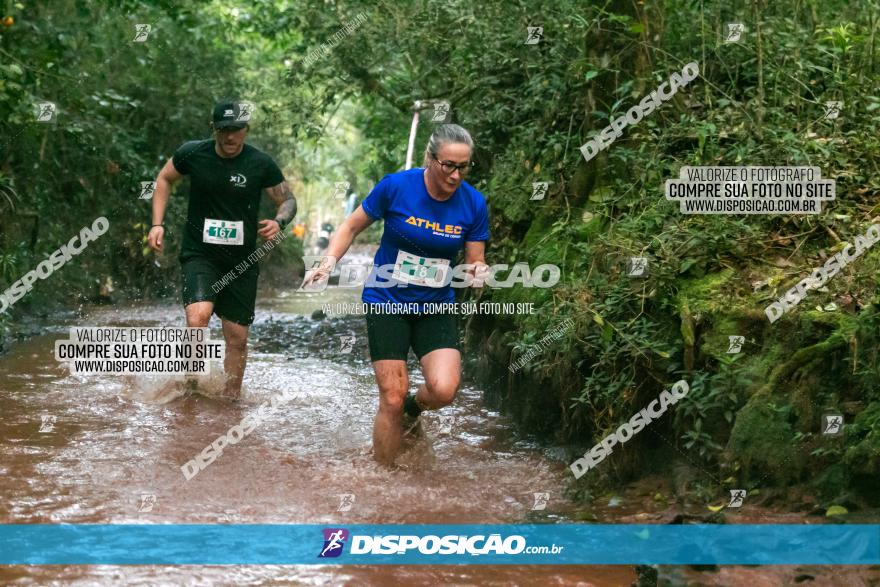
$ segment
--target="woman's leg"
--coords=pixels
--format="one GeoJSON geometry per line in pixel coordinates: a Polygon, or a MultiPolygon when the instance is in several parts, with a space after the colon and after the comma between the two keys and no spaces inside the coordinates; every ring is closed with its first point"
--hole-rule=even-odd
{"type": "Polygon", "coordinates": [[[379,391],[379,406],[374,425],[373,439],[375,460],[383,464],[391,466],[400,448],[402,431],[401,417],[403,412],[404,400],[408,392],[408,376],[406,361],[410,345],[410,325],[406,316],[374,313],[372,311],[366,315],[370,353],[379,391]]]}
{"type": "Polygon", "coordinates": [[[408,375],[405,360],[378,360],[373,362],[373,366],[379,390],[379,406],[374,425],[373,440],[374,458],[379,462],[386,465],[391,465],[400,449],[402,432],[401,423],[404,400],[408,391],[408,375]]]}
{"type": "Polygon", "coordinates": [[[461,356],[459,350],[452,348],[441,348],[430,352],[423,356],[420,361],[425,382],[419,388],[416,394],[416,399],[422,409],[439,409],[452,403],[459,388],[461,376],[461,356]]]}
{"type": "Polygon", "coordinates": [[[421,316],[413,322],[412,334],[413,348],[419,357],[425,382],[419,388],[416,394],[416,401],[421,409],[438,409],[452,403],[460,384],[461,374],[461,355],[459,349],[459,337],[457,317],[453,314],[429,314],[421,316]]]}

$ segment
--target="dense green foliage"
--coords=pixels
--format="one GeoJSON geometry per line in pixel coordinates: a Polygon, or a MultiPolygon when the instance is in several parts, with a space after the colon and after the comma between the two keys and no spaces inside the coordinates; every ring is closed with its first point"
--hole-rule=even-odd
{"type": "MultiPolygon", "coordinates": [[[[486,293],[495,301],[536,301],[541,310],[533,316],[483,321],[486,343],[472,345],[504,366],[569,317],[579,326],[506,383],[505,404],[532,428],[583,441],[602,437],[679,376],[691,382],[691,395],[674,416],[670,435],[659,425],[655,433],[708,473],[722,466],[743,471],[757,485],[771,476],[790,481],[808,471],[802,458],[822,442],[817,432],[823,410],[860,410],[878,398],[872,324],[876,262],[870,255],[838,277],[826,292],[814,292],[794,314],[771,327],[762,308],[871,223],[878,180],[878,97],[875,37],[879,12],[877,3],[805,2],[744,3],[670,2],[638,9],[623,1],[588,7],[565,2],[474,5],[463,3],[396,5],[393,14],[352,2],[332,14],[322,5],[285,14],[303,30],[302,52],[318,44],[361,10],[371,15],[366,25],[317,64],[292,71],[293,85],[311,88],[316,107],[355,94],[363,107],[358,125],[377,148],[381,170],[396,168],[413,100],[427,97],[449,99],[458,122],[469,128],[478,139],[474,183],[487,193],[493,215],[490,262],[560,263],[564,283],[551,291],[513,289],[486,293]],[[837,199],[819,216],[685,216],[663,198],[662,185],[684,165],[812,165],[837,182],[837,199]],[[703,77],[618,139],[605,153],[586,165],[577,147],[686,63],[698,60],[703,77]],[[622,276],[625,259],[636,254],[650,257],[650,278],[633,281],[622,276]],[[744,22],[746,33],[741,43],[723,43],[727,22],[744,22]],[[534,181],[550,181],[549,197],[539,202],[528,200],[534,181]],[[537,45],[524,45],[527,25],[543,25],[545,38],[537,45]],[[824,102],[843,100],[843,115],[835,121],[824,119],[824,102]],[[745,335],[748,341],[740,355],[727,355],[728,335],[745,335]],[[775,450],[780,442],[792,444],[793,460],[775,450]],[[777,403],[783,411],[759,417],[777,403]]],[[[877,443],[863,433],[848,438],[851,447],[870,455],[865,464],[849,459],[854,473],[877,467],[877,443]]],[[[813,471],[829,463],[813,454],[813,471]]]]}
{"type": "MultiPolygon", "coordinates": [[[[277,97],[283,62],[265,63],[262,81],[249,65],[275,55],[257,43],[242,52],[238,41],[246,33],[235,26],[234,12],[205,3],[185,9],[163,2],[128,3],[115,9],[100,3],[67,1],[16,6],[15,24],[0,31],[3,76],[0,85],[0,115],[3,121],[0,182],[7,197],[0,198],[0,280],[4,289],[100,215],[109,218],[111,230],[61,271],[64,287],[40,283],[14,307],[14,313],[41,313],[57,304],[67,306],[96,296],[109,277],[128,296],[166,294],[175,291],[179,274],[175,257],[181,240],[177,229],[185,210],[185,198],[173,196],[168,212],[168,246],[163,257],[157,260],[144,244],[150,221],[150,200],[139,199],[141,181],[152,181],[166,158],[185,140],[209,137],[210,112],[216,100],[238,96],[255,100],[260,93],[277,97]],[[52,123],[36,122],[35,105],[45,100],[56,104],[56,114],[52,123]],[[134,42],[136,24],[149,23],[152,28],[146,42],[134,42]],[[272,80],[273,65],[278,72],[272,80]]],[[[249,141],[275,154],[284,168],[290,143],[281,124],[256,126],[249,141]]],[[[277,100],[260,100],[258,117],[269,115],[277,100]]],[[[288,238],[283,249],[299,250],[288,238]]]]}

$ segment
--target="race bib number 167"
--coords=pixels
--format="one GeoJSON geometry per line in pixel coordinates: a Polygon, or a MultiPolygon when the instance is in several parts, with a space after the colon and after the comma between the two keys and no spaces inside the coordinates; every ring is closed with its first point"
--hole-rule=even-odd
{"type": "Polygon", "coordinates": [[[204,223],[203,236],[203,242],[211,244],[232,245],[243,245],[243,221],[216,220],[206,218],[204,223]]]}

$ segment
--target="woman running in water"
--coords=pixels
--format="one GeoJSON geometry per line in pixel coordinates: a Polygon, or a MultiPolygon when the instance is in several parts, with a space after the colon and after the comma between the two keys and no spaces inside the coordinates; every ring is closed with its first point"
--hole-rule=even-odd
{"type": "Polygon", "coordinates": [[[367,307],[367,322],[370,354],[380,394],[373,434],[374,458],[384,464],[392,464],[400,448],[404,413],[414,422],[424,410],[439,409],[452,403],[460,384],[461,362],[457,317],[454,312],[430,313],[422,311],[425,304],[453,303],[456,299],[448,277],[456,258],[462,249],[469,279],[477,286],[488,269],[485,263],[485,241],[489,239],[487,206],[483,195],[464,180],[471,168],[472,138],[463,127],[445,123],[434,130],[425,149],[424,167],[386,175],[334,234],[321,265],[305,274],[303,287],[326,280],[336,261],[346,253],[356,236],[377,219],[386,221],[372,271],[365,285],[362,298],[367,307]],[[414,394],[410,394],[406,358],[411,347],[419,360],[425,381],[414,394]]]}

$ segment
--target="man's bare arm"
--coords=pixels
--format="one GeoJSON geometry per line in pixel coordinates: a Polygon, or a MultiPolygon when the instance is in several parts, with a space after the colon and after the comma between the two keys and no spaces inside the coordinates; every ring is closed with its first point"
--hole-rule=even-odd
{"type": "Polygon", "coordinates": [[[170,157],[161,170],[156,180],[156,185],[152,200],[152,224],[162,224],[172,185],[184,177],[176,170],[170,157]]]}
{"type": "Polygon", "coordinates": [[[148,244],[155,252],[162,252],[163,246],[164,229],[162,225],[168,200],[170,196],[171,186],[182,179],[183,177],[176,169],[171,158],[169,158],[158,175],[152,201],[152,225],[148,237],[148,244]]]}
{"type": "Polygon", "coordinates": [[[297,210],[297,202],[286,181],[283,181],[275,186],[264,189],[266,193],[278,207],[275,218],[279,220],[286,225],[295,217],[297,210]]]}

